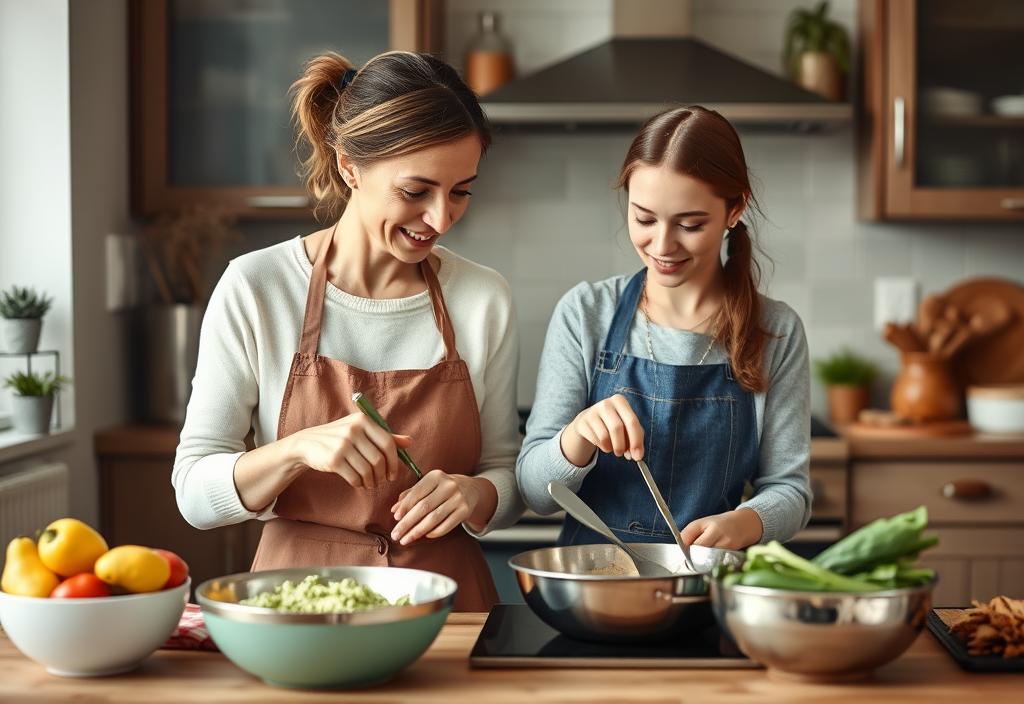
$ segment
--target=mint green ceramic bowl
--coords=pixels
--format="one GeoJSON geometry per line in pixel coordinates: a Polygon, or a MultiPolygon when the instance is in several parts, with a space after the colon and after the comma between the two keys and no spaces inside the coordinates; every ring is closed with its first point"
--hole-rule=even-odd
{"type": "Polygon", "coordinates": [[[434,641],[453,605],[456,581],[438,574],[405,568],[344,566],[340,567],[315,567],[236,574],[202,582],[196,592],[209,633],[222,653],[242,669],[275,686],[295,688],[349,688],[364,687],[384,682],[418,658],[434,641]],[[329,582],[352,577],[393,601],[406,594],[411,598],[411,605],[379,608],[354,613],[294,614],[238,604],[241,600],[269,591],[286,580],[297,582],[314,573],[329,582]]]}

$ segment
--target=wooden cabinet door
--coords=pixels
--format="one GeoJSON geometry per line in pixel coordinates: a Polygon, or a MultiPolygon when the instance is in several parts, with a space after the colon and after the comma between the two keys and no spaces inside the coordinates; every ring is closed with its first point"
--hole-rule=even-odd
{"type": "Polygon", "coordinates": [[[1024,582],[1024,553],[1020,550],[1024,542],[1024,528],[940,528],[928,531],[939,536],[939,545],[922,554],[921,565],[937,570],[939,579],[934,595],[934,605],[939,606],[968,606],[973,598],[985,602],[999,594],[1015,597],[1020,595],[1021,586],[1024,582]]]}
{"type": "Polygon", "coordinates": [[[430,51],[437,48],[440,20],[438,0],[308,0],[282,3],[277,0],[196,2],[189,0],[134,0],[129,8],[132,82],[132,208],[137,215],[148,215],[204,203],[244,217],[311,218],[310,202],[297,173],[298,164],[290,118],[289,85],[300,75],[304,61],[325,50],[337,50],[358,66],[387,49],[430,51]]]}
{"type": "Polygon", "coordinates": [[[1024,96],[1020,78],[1024,71],[1024,5],[1014,0],[865,0],[860,7],[864,50],[860,170],[860,211],[868,219],[981,219],[1024,220],[1024,118],[1002,96],[1024,96]]]}

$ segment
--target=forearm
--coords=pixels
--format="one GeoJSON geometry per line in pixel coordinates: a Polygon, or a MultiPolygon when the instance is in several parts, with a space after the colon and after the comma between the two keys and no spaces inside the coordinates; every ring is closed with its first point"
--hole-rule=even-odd
{"type": "Polygon", "coordinates": [[[273,502],[285,488],[289,486],[305,468],[296,449],[293,435],[243,453],[235,463],[233,476],[237,492],[242,503],[248,510],[258,512],[263,510],[273,502]]]}

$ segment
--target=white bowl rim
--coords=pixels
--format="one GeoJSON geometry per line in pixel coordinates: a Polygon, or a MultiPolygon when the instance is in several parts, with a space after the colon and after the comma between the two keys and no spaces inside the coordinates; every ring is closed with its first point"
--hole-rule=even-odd
{"type": "Polygon", "coordinates": [[[111,595],[105,597],[69,598],[36,597],[12,594],[0,591],[0,599],[9,599],[16,602],[39,603],[86,604],[109,603],[115,600],[120,603],[152,597],[159,594],[187,590],[191,584],[191,576],[187,576],[185,582],[174,587],[147,592],[111,595]]]}

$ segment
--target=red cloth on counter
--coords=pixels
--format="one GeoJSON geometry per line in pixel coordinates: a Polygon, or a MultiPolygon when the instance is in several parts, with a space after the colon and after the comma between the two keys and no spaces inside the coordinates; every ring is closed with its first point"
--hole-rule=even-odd
{"type": "Polygon", "coordinates": [[[187,604],[175,631],[165,644],[160,647],[164,649],[200,650],[217,652],[218,649],[206,629],[200,606],[196,604],[187,604]]]}

